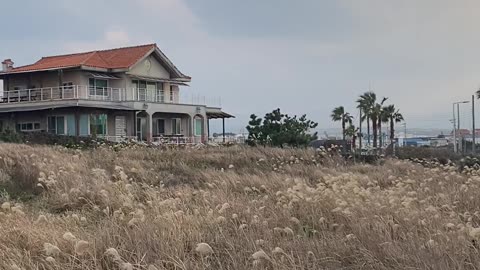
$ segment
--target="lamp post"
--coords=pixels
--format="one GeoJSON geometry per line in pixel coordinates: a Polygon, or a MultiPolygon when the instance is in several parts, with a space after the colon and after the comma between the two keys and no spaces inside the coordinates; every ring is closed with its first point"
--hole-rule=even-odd
{"type": "Polygon", "coordinates": [[[457,129],[460,130],[460,116],[459,105],[468,103],[471,101],[466,100],[466,101],[453,102],[453,122],[454,130],[453,128],[454,146],[454,152],[457,153],[458,151],[458,149],[456,137],[456,133],[457,129]],[[458,118],[455,117],[455,105],[457,105],[457,116],[458,118]],[[456,124],[458,125],[455,125],[456,124]]]}

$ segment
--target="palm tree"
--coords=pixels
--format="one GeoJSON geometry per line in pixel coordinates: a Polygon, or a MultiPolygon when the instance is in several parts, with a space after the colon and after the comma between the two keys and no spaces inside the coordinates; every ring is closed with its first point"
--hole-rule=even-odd
{"type": "MultiPolygon", "coordinates": [[[[373,92],[369,91],[362,94],[357,100],[357,104],[358,102],[357,108],[361,109],[363,113],[362,118],[360,119],[362,122],[365,121],[367,122],[367,140],[369,145],[370,143],[370,122],[373,109],[374,106],[376,102],[376,94],[373,92]]],[[[372,126],[374,125],[372,120],[372,126]]]]}
{"type": "Polygon", "coordinates": [[[356,140],[358,133],[359,129],[357,128],[352,124],[350,124],[348,128],[347,128],[345,132],[348,137],[351,137],[352,143],[352,149],[355,149],[356,145],[356,140]]]}
{"type": "MultiPolygon", "coordinates": [[[[383,139],[382,128],[382,123],[388,123],[389,121],[389,116],[387,115],[386,108],[385,106],[381,106],[380,111],[380,115],[378,119],[378,123],[379,147],[382,147],[385,143],[383,139]]],[[[387,99],[385,98],[384,98],[385,100],[387,99]]]]}
{"type": "Polygon", "coordinates": [[[370,115],[372,121],[373,137],[373,147],[375,148],[379,145],[377,144],[378,138],[378,131],[382,132],[381,131],[381,123],[384,122],[382,113],[383,103],[388,99],[384,97],[380,103],[374,103],[374,105],[370,115]]]}
{"type": "Polygon", "coordinates": [[[339,106],[339,107],[334,108],[331,115],[332,120],[336,122],[339,121],[341,122],[342,128],[343,141],[345,141],[346,131],[346,123],[347,123],[351,124],[353,119],[353,115],[352,117],[348,112],[346,112],[343,106],[339,106]]]}
{"type": "Polygon", "coordinates": [[[403,116],[396,107],[392,104],[385,107],[384,108],[385,115],[386,115],[389,121],[390,125],[390,142],[392,145],[395,138],[395,123],[398,123],[404,120],[403,116]]]}

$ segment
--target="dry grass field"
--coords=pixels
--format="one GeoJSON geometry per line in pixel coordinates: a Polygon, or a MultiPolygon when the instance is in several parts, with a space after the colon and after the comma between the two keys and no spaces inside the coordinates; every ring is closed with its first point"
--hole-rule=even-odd
{"type": "Polygon", "coordinates": [[[78,151],[54,147],[1,144],[0,152],[0,269],[96,269],[300,269],[479,269],[480,207],[480,179],[473,170],[468,174],[459,173],[454,166],[431,164],[430,168],[406,161],[386,160],[382,165],[348,164],[321,151],[237,147],[181,150],[123,149],[116,151],[105,149],[78,151]]]}

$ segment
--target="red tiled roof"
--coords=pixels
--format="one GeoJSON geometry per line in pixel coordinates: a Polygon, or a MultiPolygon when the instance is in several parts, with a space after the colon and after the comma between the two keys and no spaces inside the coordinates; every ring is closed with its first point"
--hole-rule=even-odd
{"type": "Polygon", "coordinates": [[[147,44],[138,46],[94,51],[81,53],[44,57],[35,63],[30,65],[13,68],[9,73],[33,71],[53,69],[84,66],[100,68],[113,69],[129,68],[153,49],[156,48],[156,44],[147,44]]]}

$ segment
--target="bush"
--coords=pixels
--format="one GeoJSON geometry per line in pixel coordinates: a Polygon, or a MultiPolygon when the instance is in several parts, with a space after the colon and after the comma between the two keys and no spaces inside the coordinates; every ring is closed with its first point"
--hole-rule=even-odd
{"type": "Polygon", "coordinates": [[[455,162],[459,161],[462,157],[461,155],[452,151],[452,149],[446,148],[441,148],[419,147],[397,147],[396,150],[396,156],[401,159],[425,159],[430,160],[437,159],[440,163],[445,164],[449,161],[455,162]]]}

